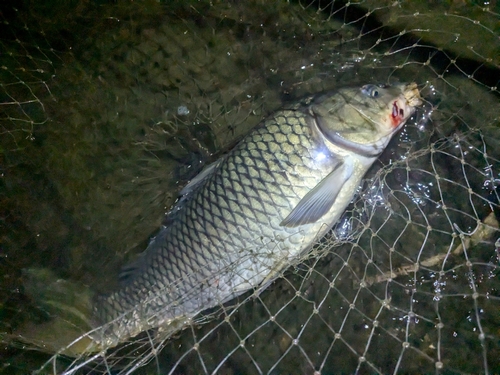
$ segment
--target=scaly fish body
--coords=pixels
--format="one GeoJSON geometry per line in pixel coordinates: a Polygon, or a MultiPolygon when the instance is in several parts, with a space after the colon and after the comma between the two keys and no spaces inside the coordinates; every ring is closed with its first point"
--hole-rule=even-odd
{"type": "Polygon", "coordinates": [[[272,280],[288,265],[305,252],[334,225],[351,200],[363,176],[394,134],[421,103],[416,84],[389,87],[369,85],[358,88],[346,88],[318,97],[313,97],[271,115],[225,156],[205,170],[182,191],[182,197],[167,217],[168,224],[151,242],[129,274],[121,289],[110,295],[98,299],[94,307],[94,323],[96,327],[91,338],[102,347],[110,347],[147,329],[158,327],[179,327],[185,319],[191,318],[203,310],[219,305],[252,288],[256,288],[272,280]]]}

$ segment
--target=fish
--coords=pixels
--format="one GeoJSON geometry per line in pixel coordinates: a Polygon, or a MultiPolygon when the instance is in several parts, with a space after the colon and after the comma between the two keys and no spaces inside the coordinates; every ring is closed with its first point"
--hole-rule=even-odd
{"type": "Polygon", "coordinates": [[[92,310],[92,331],[88,334],[97,348],[111,348],[147,330],[158,328],[171,332],[179,329],[202,311],[219,306],[251,289],[265,288],[288,266],[303,255],[333,227],[355,195],[363,177],[393,137],[422,103],[417,83],[387,85],[367,84],[362,86],[346,87],[329,92],[304,98],[275,112],[266,118],[229,152],[206,168],[181,190],[179,199],[166,216],[166,224],[152,240],[136,261],[124,270],[121,286],[114,292],[96,297],[92,310]]]}

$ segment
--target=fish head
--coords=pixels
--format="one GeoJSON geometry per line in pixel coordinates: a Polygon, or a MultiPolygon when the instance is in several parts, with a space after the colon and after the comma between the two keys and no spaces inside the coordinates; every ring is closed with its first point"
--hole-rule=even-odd
{"type": "Polygon", "coordinates": [[[319,98],[311,104],[310,111],[321,134],[330,142],[337,146],[368,157],[378,156],[385,148],[392,137],[405,123],[410,116],[415,112],[416,107],[423,104],[416,83],[409,84],[398,84],[393,86],[369,84],[359,87],[343,88],[332,94],[328,94],[319,98]]]}

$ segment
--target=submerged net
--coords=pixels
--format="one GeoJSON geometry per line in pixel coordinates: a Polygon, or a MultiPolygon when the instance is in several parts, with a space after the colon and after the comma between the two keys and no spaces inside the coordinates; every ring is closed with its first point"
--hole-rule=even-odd
{"type": "Polygon", "coordinates": [[[493,1],[406,2],[402,1],[281,1],[140,3],[70,2],[3,4],[0,10],[0,155],[1,181],[0,302],[1,374],[107,374],[402,373],[497,373],[500,369],[500,221],[499,200],[500,162],[500,3],[493,1]],[[149,331],[108,351],[68,357],[66,336],[85,321],[86,290],[104,294],[117,288],[120,267],[145,248],[183,184],[237,141],[270,112],[302,96],[349,84],[418,82],[425,103],[390,145],[367,175],[357,195],[336,227],[304,257],[287,269],[265,290],[251,291],[226,304],[202,313],[172,337],[166,338],[149,331]]]}

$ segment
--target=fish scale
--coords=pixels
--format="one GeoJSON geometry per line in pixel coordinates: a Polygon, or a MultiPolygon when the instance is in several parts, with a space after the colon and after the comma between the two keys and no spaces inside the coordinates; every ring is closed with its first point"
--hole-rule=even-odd
{"type": "MultiPolygon", "coordinates": [[[[342,142],[354,145],[354,151],[339,147],[325,137],[322,120],[313,112],[325,113],[330,95],[304,105],[300,103],[277,112],[264,121],[218,162],[208,168],[213,169],[199,181],[193,181],[167,218],[168,225],[155,237],[133,267],[121,289],[107,296],[98,296],[94,310],[94,325],[99,328],[93,333],[93,339],[103,347],[112,346],[147,329],[158,327],[179,328],[178,322],[191,318],[203,310],[220,305],[247,290],[268,282],[305,251],[333,225],[350,201],[362,177],[376,158],[356,155],[355,144],[347,139],[342,142]],[[310,222],[307,204],[300,206],[311,195],[314,204],[315,197],[309,193],[329,177],[335,195],[320,219],[310,222]],[[292,225],[284,225],[284,219],[296,210],[300,219],[303,206],[306,214],[303,222],[291,218],[292,225]]],[[[416,102],[410,104],[409,97],[419,94],[414,85],[407,88],[397,86],[374,105],[381,129],[374,136],[374,145],[383,149],[394,132],[393,127],[385,128],[385,116],[391,113],[391,100],[405,101],[411,113],[416,102]],[[379,110],[384,103],[384,111],[379,110]]],[[[330,96],[344,102],[345,111],[351,110],[346,98],[353,97],[365,106],[366,94],[361,88],[350,88],[330,96]]],[[[334,112],[334,119],[357,116],[362,126],[372,132],[375,126],[357,112],[340,113],[334,112]]],[[[344,127],[350,133],[354,124],[329,124],[337,136],[344,127]]],[[[323,187],[320,199],[329,198],[323,187]]]]}

